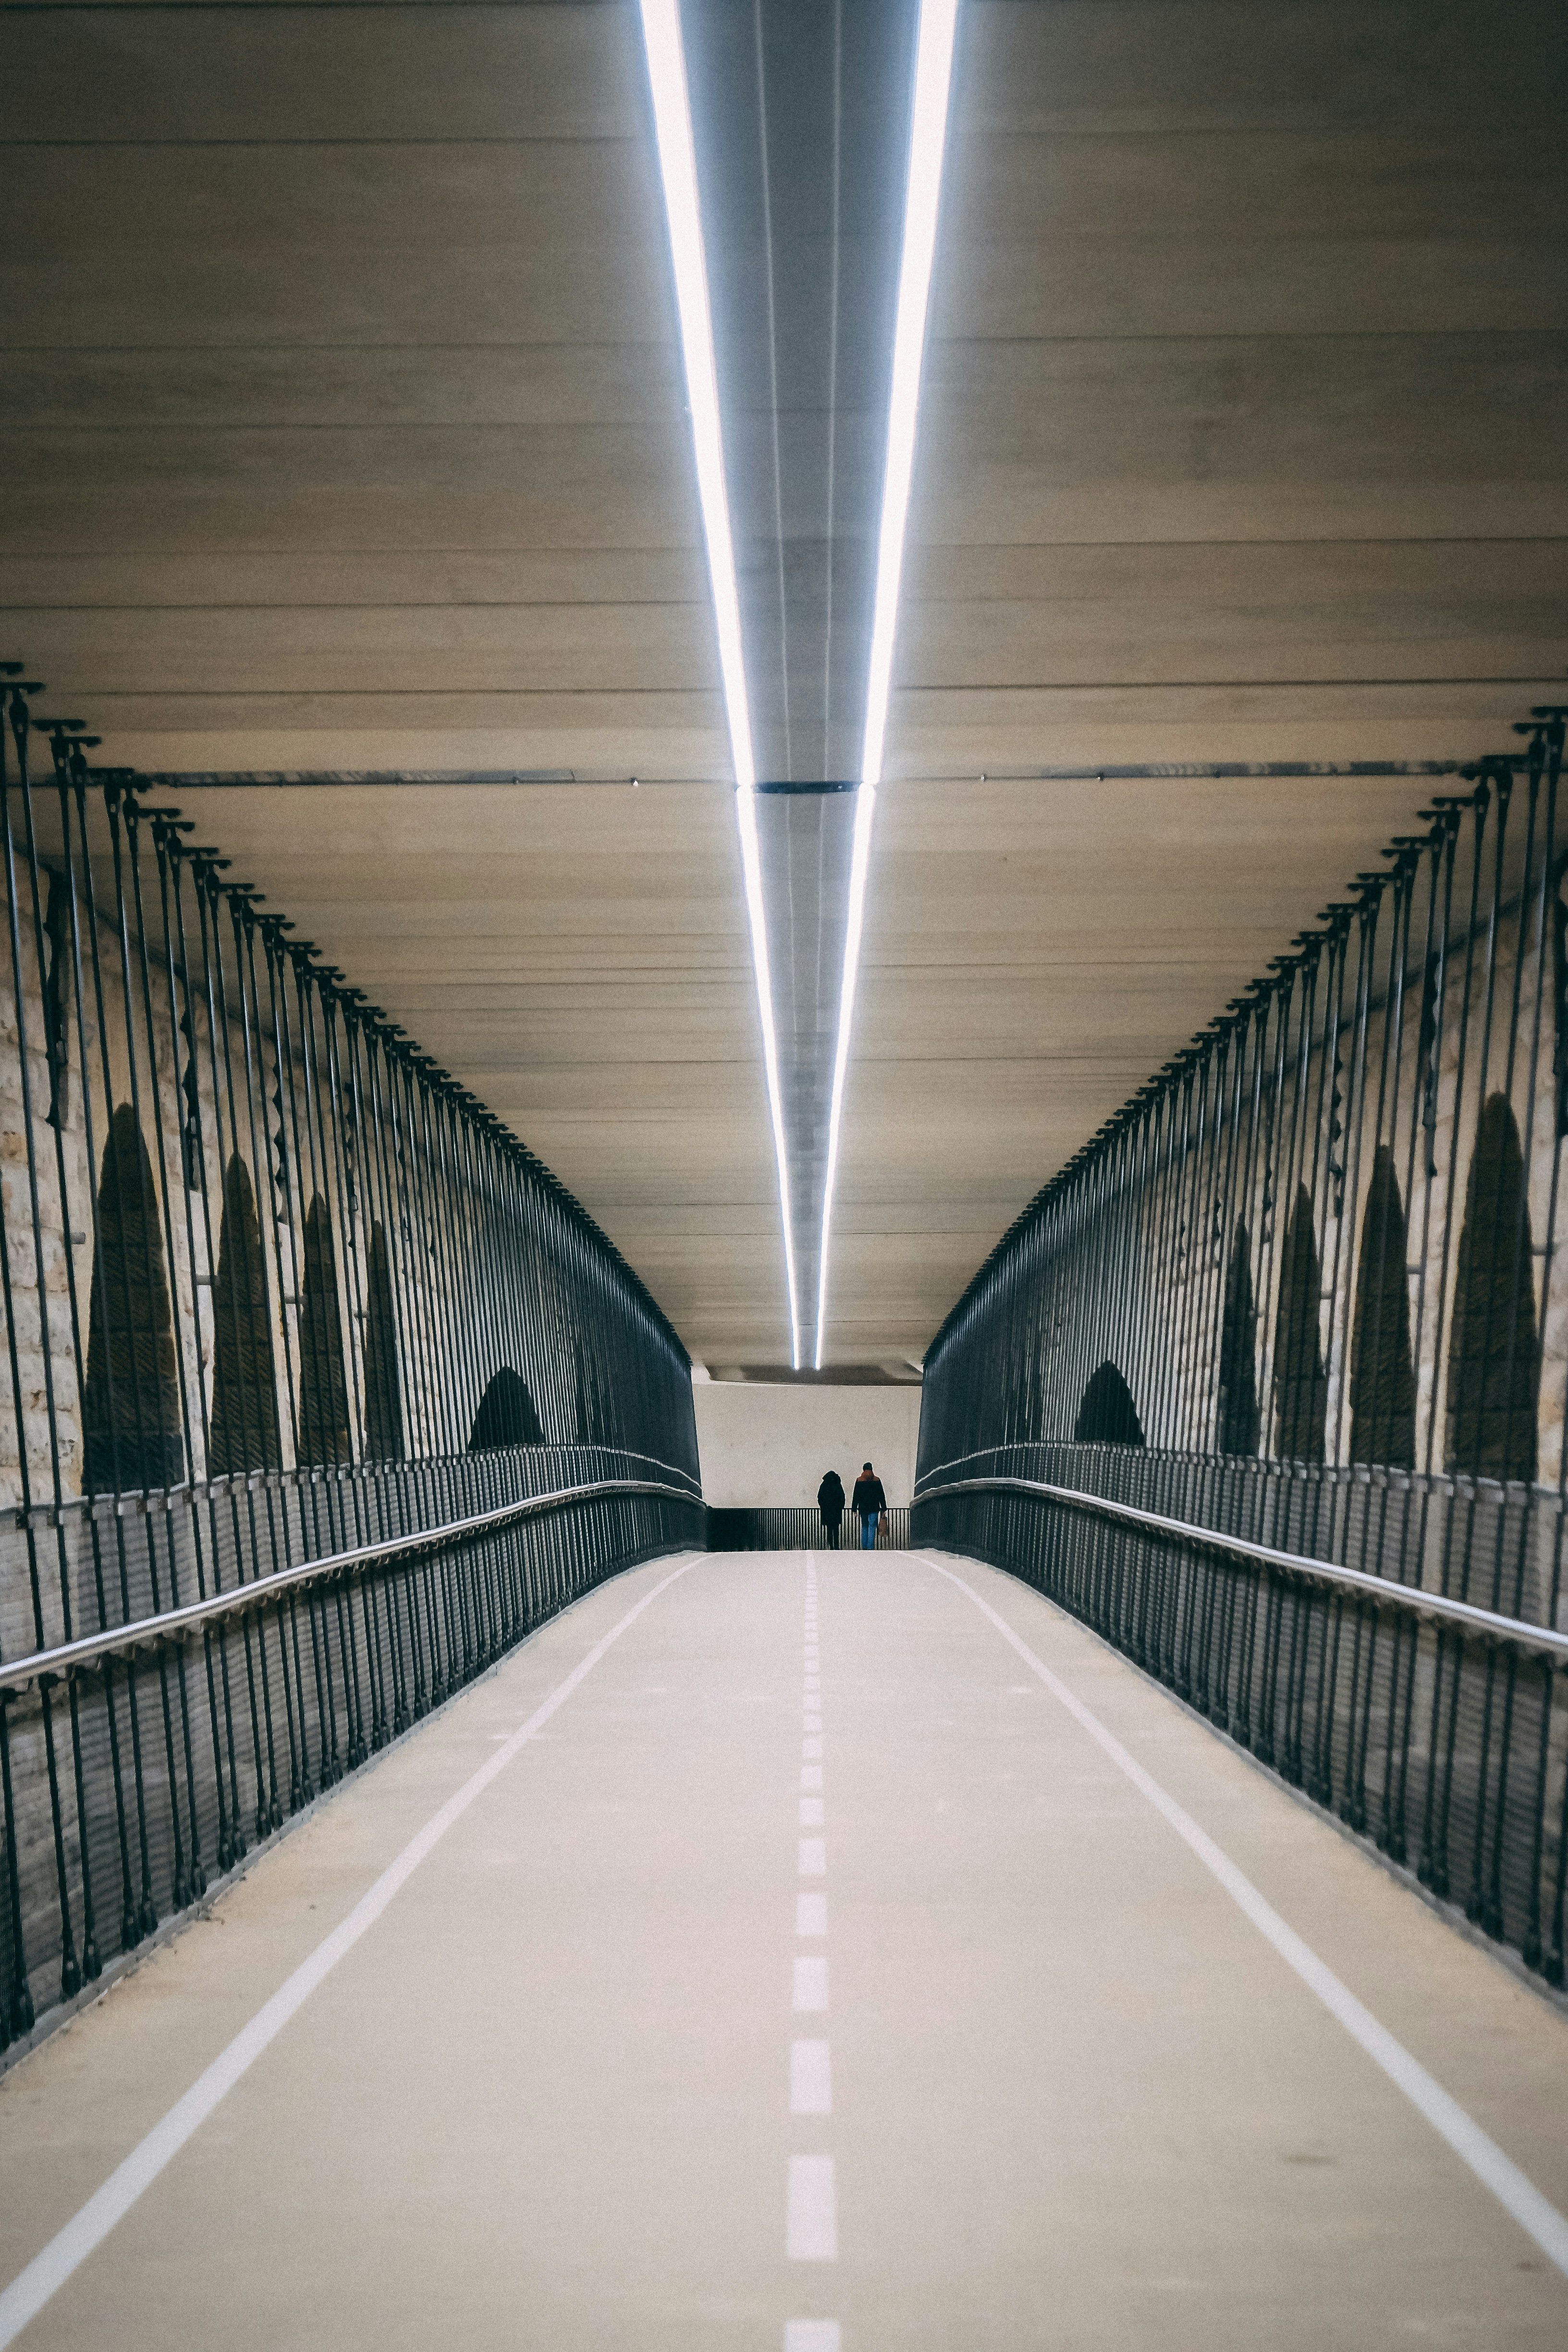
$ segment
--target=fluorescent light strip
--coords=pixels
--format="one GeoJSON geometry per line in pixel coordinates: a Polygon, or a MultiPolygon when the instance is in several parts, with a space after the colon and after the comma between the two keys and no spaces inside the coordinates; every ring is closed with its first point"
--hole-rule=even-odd
{"type": "Polygon", "coordinates": [[[731,520],[728,501],[711,321],[679,0],[639,0],[670,241],[699,490],[713,600],[723,694],[737,787],[736,809],[777,1171],[795,1369],[799,1369],[799,1320],[787,1155],[754,803],[755,768],[731,520]]]}
{"type": "Polygon", "coordinates": [[[763,1043],[764,1065],[777,1169],[791,1333],[792,1369],[800,1370],[800,1331],[797,1286],[784,1129],[757,829],[754,789],[739,787],[736,793],[736,809],[763,1043]]]}
{"type": "Polygon", "coordinates": [[[881,781],[892,664],[914,454],[919,394],[934,251],[958,0],[922,0],[919,27],[909,170],[892,366],[887,457],[879,547],[860,787],[858,801],[836,1047],[821,1230],[815,1364],[821,1369],[825,1339],[830,1228],[877,784],[881,781]]]}

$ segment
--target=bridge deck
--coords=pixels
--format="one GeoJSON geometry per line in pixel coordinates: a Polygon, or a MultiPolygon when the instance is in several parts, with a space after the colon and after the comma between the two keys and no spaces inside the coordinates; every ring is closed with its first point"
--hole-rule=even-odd
{"type": "MultiPolygon", "coordinates": [[[[26,2332],[26,2347],[465,2347],[465,2352],[832,2352],[1106,2347],[1558,2347],[1568,2326],[1568,2280],[1525,2229],[1305,1980],[1226,1860],[1550,2201],[1568,2210],[1568,2021],[1082,1630],[1002,1575],[923,1554],[716,1555],[647,1566],[591,1595],[315,1814],[193,1926],[0,2083],[0,2279],[21,2273],[121,2165],[130,2210],[73,2268],[90,2227],[47,2259],[58,2286],[26,2332]],[[360,1932],[267,2042],[189,2137],[145,2137],[343,1923],[360,1932]],[[356,1906],[477,1771],[499,1765],[369,1924],[356,1906]],[[647,1594],[655,1595],[526,1742],[510,1737],[647,1594]],[[813,1579],[820,1618],[821,1733],[803,1654],[813,1579]],[[1056,1687],[1003,1635],[1013,1627],[1056,1687]]],[[[0,2298],[0,2343],[24,2312],[0,2298]]]]}

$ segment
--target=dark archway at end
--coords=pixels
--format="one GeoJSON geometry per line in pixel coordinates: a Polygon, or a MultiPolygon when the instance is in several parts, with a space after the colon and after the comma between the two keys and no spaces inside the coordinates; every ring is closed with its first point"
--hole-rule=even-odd
{"type": "Polygon", "coordinates": [[[536,1407],[524,1380],[510,1367],[503,1366],[494,1374],[484,1391],[471,1429],[468,1450],[472,1453],[503,1447],[542,1444],[543,1433],[536,1407]]]}
{"type": "Polygon", "coordinates": [[[1142,1447],[1146,1441],[1129,1386],[1115,1364],[1108,1359],[1100,1365],[1086,1386],[1073,1434],[1076,1442],[1100,1442],[1142,1447]]]}

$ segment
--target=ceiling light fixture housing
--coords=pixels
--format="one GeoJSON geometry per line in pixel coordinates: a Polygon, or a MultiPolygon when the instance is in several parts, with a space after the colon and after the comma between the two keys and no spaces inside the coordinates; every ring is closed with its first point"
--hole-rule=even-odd
{"type": "Polygon", "coordinates": [[[679,0],[639,0],[670,245],[701,515],[710,572],[723,694],[736,782],[736,814],[778,1182],[794,1368],[800,1369],[800,1326],[785,1130],[754,800],[756,776],[731,526],[726,480],[710,296],[679,0]]]}
{"type": "Polygon", "coordinates": [[[946,134],[958,0],[922,0],[918,37],[910,152],[889,413],[889,429],[878,554],[860,783],[854,832],[844,956],[837,1017],[821,1226],[815,1363],[821,1369],[825,1347],[831,1223],[877,787],[881,781],[895,639],[916,437],[919,400],[946,134]]]}

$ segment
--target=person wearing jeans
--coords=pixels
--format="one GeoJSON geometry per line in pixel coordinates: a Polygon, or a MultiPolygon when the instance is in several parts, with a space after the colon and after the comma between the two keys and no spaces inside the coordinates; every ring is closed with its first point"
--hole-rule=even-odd
{"type": "Polygon", "coordinates": [[[861,1520],[861,1549],[874,1549],[880,1515],[888,1508],[881,1481],[874,1475],[872,1463],[867,1461],[853,1490],[852,1507],[861,1520]]]}

